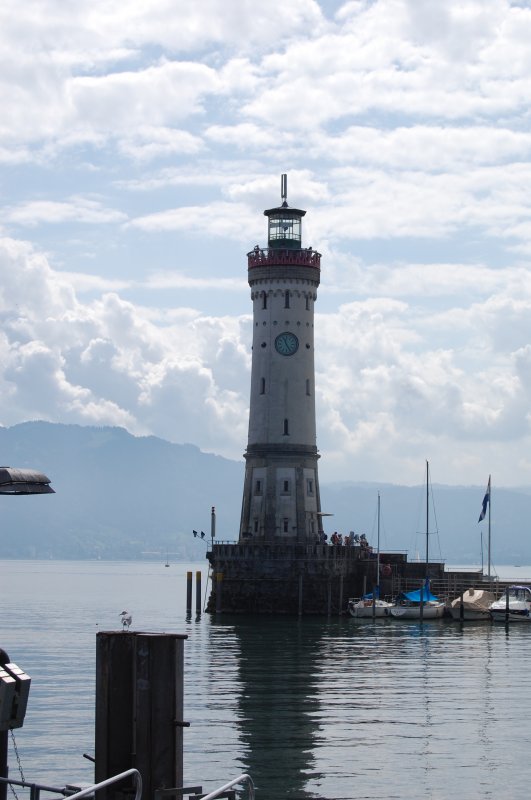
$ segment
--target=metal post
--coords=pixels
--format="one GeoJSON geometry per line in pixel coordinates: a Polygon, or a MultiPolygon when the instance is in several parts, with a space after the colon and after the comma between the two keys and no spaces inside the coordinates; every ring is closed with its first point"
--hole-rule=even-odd
{"type": "Polygon", "coordinates": [[[201,571],[196,571],[196,614],[199,615],[201,614],[201,571]]]}

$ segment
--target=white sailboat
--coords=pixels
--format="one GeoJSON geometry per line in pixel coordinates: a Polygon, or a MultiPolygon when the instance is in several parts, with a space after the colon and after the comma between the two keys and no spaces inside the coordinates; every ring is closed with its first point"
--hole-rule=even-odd
{"type": "Polygon", "coordinates": [[[395,603],[389,610],[391,617],[398,619],[415,619],[424,620],[441,618],[444,614],[445,604],[431,593],[428,574],[429,556],[429,462],[426,460],[426,555],[425,559],[426,569],[426,575],[424,583],[420,588],[414,591],[400,594],[397,598],[395,603]]]}
{"type": "Polygon", "coordinates": [[[376,583],[372,592],[365,594],[360,600],[350,599],[348,603],[348,610],[352,617],[359,618],[379,618],[388,616],[392,603],[380,599],[380,495],[378,491],[377,514],[377,544],[376,583]]]}

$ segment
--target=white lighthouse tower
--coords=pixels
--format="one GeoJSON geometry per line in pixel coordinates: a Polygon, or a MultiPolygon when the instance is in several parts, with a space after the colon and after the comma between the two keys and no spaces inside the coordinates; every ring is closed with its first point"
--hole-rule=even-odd
{"type": "Polygon", "coordinates": [[[264,211],[268,219],[268,248],[255,247],[248,255],[248,278],[253,306],[252,370],[248,443],[245,455],[246,468],[239,541],[310,543],[320,540],[322,529],[317,462],[314,363],[314,305],[320,280],[320,254],[310,248],[302,248],[301,227],[305,211],[289,207],[287,201],[287,175],[281,175],[281,206],[264,211]]]}

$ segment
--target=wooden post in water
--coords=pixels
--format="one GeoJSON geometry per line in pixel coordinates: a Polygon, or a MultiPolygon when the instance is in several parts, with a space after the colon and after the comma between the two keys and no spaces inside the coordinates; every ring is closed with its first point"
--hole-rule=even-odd
{"type": "Polygon", "coordinates": [[[187,571],[187,589],[186,610],[186,614],[189,615],[191,614],[192,606],[192,571],[187,571]]]}
{"type": "MultiPolygon", "coordinates": [[[[183,728],[189,725],[183,721],[183,684],[184,642],[186,635],[121,632],[98,632],[96,639],[96,705],[95,780],[99,782],[134,767],[139,770],[143,783],[142,800],[152,800],[156,789],[183,786],[183,728]]],[[[129,797],[129,787],[120,783],[98,791],[98,800],[118,800],[123,797],[129,797]]]]}
{"type": "Polygon", "coordinates": [[[329,576],[328,580],[327,591],[327,616],[330,617],[331,615],[331,599],[332,591],[331,580],[329,576]]]}
{"type": "Polygon", "coordinates": [[[300,572],[298,580],[298,615],[302,617],[303,605],[303,574],[300,572]]]}
{"type": "Polygon", "coordinates": [[[338,613],[341,617],[342,614],[343,604],[343,589],[344,577],[342,573],[339,577],[339,604],[338,613]]]}
{"type": "Polygon", "coordinates": [[[199,615],[201,614],[201,571],[196,571],[196,614],[199,615]]]}

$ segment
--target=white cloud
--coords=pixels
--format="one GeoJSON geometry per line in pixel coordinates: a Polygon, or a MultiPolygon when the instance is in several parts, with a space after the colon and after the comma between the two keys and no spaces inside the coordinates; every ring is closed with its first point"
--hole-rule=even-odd
{"type": "Polygon", "coordinates": [[[18,206],[4,208],[4,219],[8,222],[26,226],[34,226],[44,223],[58,224],[67,222],[71,223],[104,224],[122,222],[127,218],[125,213],[114,209],[106,208],[98,201],[80,197],[74,197],[62,202],[46,200],[31,201],[19,204],[18,206]]]}
{"type": "Polygon", "coordinates": [[[129,222],[127,226],[147,231],[184,231],[199,234],[204,233],[231,238],[241,241],[243,237],[257,237],[261,232],[259,222],[251,213],[249,207],[242,204],[218,202],[211,204],[208,208],[194,207],[185,207],[169,209],[133,219],[129,222]]]}
{"type": "Polygon", "coordinates": [[[137,161],[148,161],[156,158],[180,154],[197,154],[203,146],[200,138],[182,130],[176,130],[168,127],[140,126],[134,132],[119,139],[119,149],[127,156],[137,161]]]}
{"type": "Polygon", "coordinates": [[[119,4],[28,0],[22,9],[9,0],[0,6],[0,46],[5,57],[0,78],[0,169],[7,189],[1,197],[3,233],[23,230],[32,243],[0,239],[0,364],[0,422],[16,422],[31,415],[59,421],[110,422],[239,457],[246,441],[250,340],[245,253],[267,236],[263,210],[280,203],[279,175],[288,172],[289,204],[306,209],[303,241],[324,253],[316,332],[321,471],[343,477],[418,479],[418,463],[426,457],[444,463],[442,478],[452,483],[483,479],[484,465],[492,459],[501,481],[522,483],[529,440],[531,185],[531,7],[502,0],[449,0],[436,6],[428,0],[376,0],[328,4],[302,0],[268,2],[206,0],[199,5],[165,0],[119,4]],[[241,276],[235,279],[234,257],[241,258],[241,276]]]}

